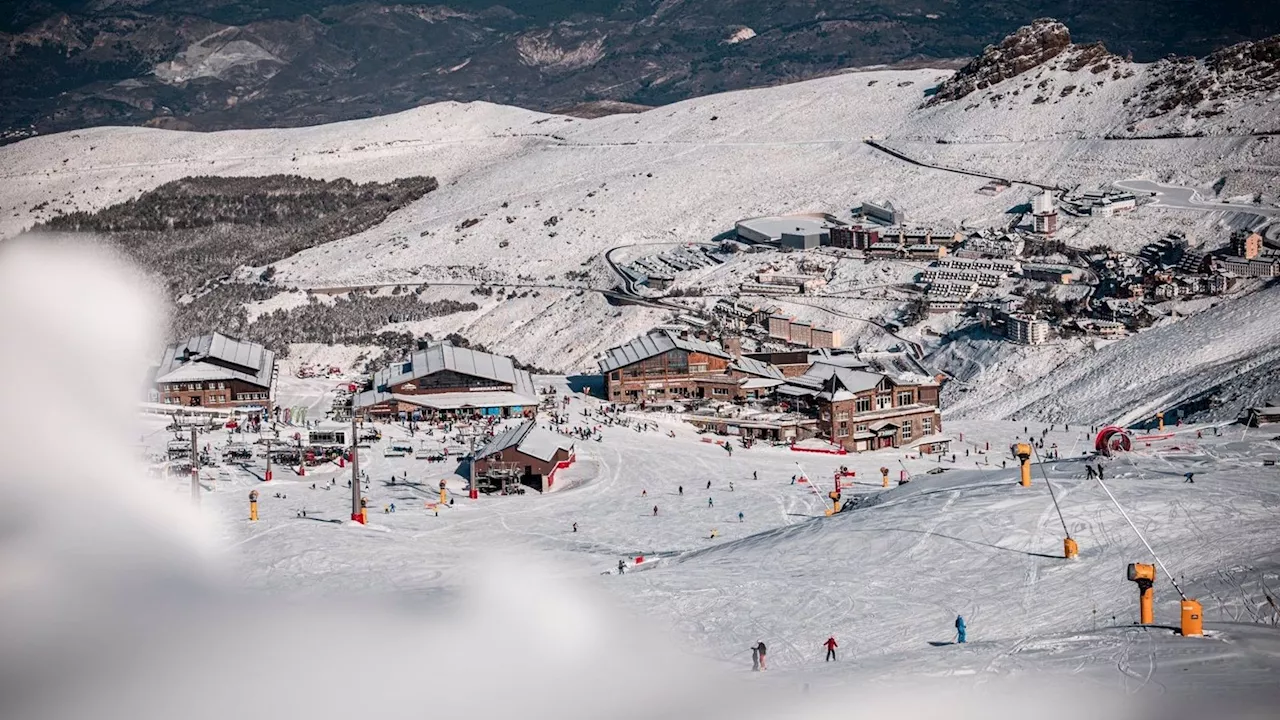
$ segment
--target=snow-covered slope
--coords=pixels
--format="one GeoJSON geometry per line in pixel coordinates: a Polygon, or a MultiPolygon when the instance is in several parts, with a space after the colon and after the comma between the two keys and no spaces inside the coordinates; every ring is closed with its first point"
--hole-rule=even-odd
{"type": "MultiPolygon", "coordinates": [[[[706,241],[744,217],[826,210],[842,217],[863,200],[891,198],[915,222],[945,227],[999,225],[1036,190],[1021,184],[995,198],[976,193],[985,180],[913,165],[865,145],[869,136],[921,160],[1052,185],[1101,184],[1135,176],[1204,188],[1224,177],[1227,194],[1274,193],[1280,166],[1280,145],[1267,136],[1241,134],[1274,126],[1277,99],[1262,86],[1231,85],[1229,104],[1220,115],[1187,115],[1183,104],[1129,131],[1133,116],[1160,108],[1162,94],[1145,89],[1169,73],[1167,64],[1134,65],[1093,47],[1068,46],[1045,61],[948,102],[927,102],[927,93],[952,75],[942,70],[876,70],[700,98],[640,113],[583,120],[479,103],[431,105],[388,117],[310,128],[197,134],[133,128],[106,128],[38,138],[0,148],[0,237],[9,236],[58,211],[104,207],[174,179],[193,174],[293,173],[364,180],[423,174],[439,177],[441,188],[365,232],[302,252],[274,265],[280,287],[329,288],[363,284],[459,280],[608,288],[615,281],[601,257],[608,248],[637,243],[706,241]],[[1206,138],[1124,139],[1169,130],[1210,133],[1206,138]]],[[[662,316],[658,310],[610,307],[598,297],[544,288],[538,302],[489,304],[484,313],[440,319],[434,330],[465,332],[469,338],[543,367],[574,371],[589,366],[593,353],[636,335],[662,316]]],[[[1092,219],[1063,232],[1070,242],[1109,243],[1131,250],[1201,215],[1190,211],[1144,210],[1141,218],[1092,219]]],[[[849,303],[831,313],[796,305],[795,313],[841,327],[849,339],[866,324],[844,316],[881,315],[891,303],[849,303]]],[[[740,267],[712,280],[722,290],[743,273],[740,267]]],[[[1208,236],[1211,223],[1193,220],[1208,236]]]]}

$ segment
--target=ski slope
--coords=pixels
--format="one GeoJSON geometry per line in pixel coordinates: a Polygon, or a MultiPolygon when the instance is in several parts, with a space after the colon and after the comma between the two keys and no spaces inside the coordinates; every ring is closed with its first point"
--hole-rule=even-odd
{"type": "MultiPolygon", "coordinates": [[[[957,460],[904,457],[895,450],[841,458],[760,446],[729,452],[658,416],[656,431],[604,426],[601,441],[578,442],[579,458],[552,494],[459,499],[437,515],[427,506],[442,478],[455,494],[463,486],[453,467],[382,455],[387,442],[407,431],[384,424],[384,443],[361,452],[372,513],[367,527],[349,523],[348,469],[332,466],[260,483],[250,468],[206,468],[194,506],[188,479],[149,477],[136,458],[167,446],[165,420],[137,419],[133,381],[141,377],[151,310],[108,258],[10,244],[0,264],[0,375],[4,397],[25,411],[2,417],[14,449],[0,473],[0,497],[9,529],[0,539],[6,570],[0,606],[6,717],[315,717],[510,717],[858,717],[1131,717],[1136,709],[1163,717],[1264,717],[1276,706],[1280,640],[1265,594],[1274,592],[1280,567],[1274,524],[1280,507],[1275,429],[1190,427],[1105,464],[1109,486],[1187,592],[1204,603],[1208,637],[1174,637],[1175,595],[1161,572],[1153,628],[1133,628],[1136,589],[1123,578],[1125,564],[1150,558],[1098,485],[1082,478],[1083,428],[986,421],[949,423],[957,460]],[[1002,464],[1006,444],[1030,433],[1066,459],[1043,464],[1025,489],[1002,464]],[[856,471],[849,511],[825,518],[823,494],[841,463],[856,471]],[[1053,481],[1066,523],[1082,550],[1077,561],[1060,560],[1062,529],[1041,470],[1053,481]],[[745,646],[762,639],[770,647],[768,672],[751,674],[745,646]],[[912,473],[911,483],[885,490],[875,482],[880,465],[912,473]],[[956,613],[968,618],[971,644],[948,646],[956,613]],[[842,645],[838,662],[823,663],[820,643],[832,633],[842,645]],[[260,521],[246,519],[251,488],[262,493],[260,521]],[[639,552],[647,557],[622,576],[610,571],[639,552]],[[817,487],[790,481],[798,462],[817,487]],[[75,362],[85,345],[99,349],[93,363],[75,362]],[[52,262],[67,270],[51,277],[36,271],[52,262]],[[74,366],[81,382],[60,382],[74,366]]],[[[280,403],[325,405],[333,383],[299,380],[282,385],[280,403]]],[[[568,411],[583,424],[596,401],[574,395],[568,411]]],[[[231,438],[222,429],[201,434],[199,442],[216,447],[231,438]]],[[[564,379],[542,378],[563,393],[564,379]]]]}

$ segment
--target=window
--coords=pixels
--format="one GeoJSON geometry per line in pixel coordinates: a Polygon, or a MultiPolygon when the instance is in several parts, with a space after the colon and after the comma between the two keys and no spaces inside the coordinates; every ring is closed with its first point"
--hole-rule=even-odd
{"type": "Polygon", "coordinates": [[[847,410],[841,410],[836,413],[836,420],[844,421],[848,419],[849,414],[847,410]]]}
{"type": "Polygon", "coordinates": [[[864,423],[855,426],[855,432],[863,433],[868,431],[868,425],[864,423]]]}
{"type": "Polygon", "coordinates": [[[860,397],[856,399],[855,411],[859,413],[871,412],[871,401],[870,397],[860,397]]]}
{"type": "Polygon", "coordinates": [[[621,379],[621,372],[619,371],[615,371],[612,375],[612,380],[616,381],[620,381],[621,379]]]}
{"type": "Polygon", "coordinates": [[[892,397],[891,393],[884,393],[876,395],[876,406],[877,410],[880,410],[888,408],[892,406],[892,397]]]}
{"type": "Polygon", "coordinates": [[[913,435],[913,425],[911,421],[907,419],[901,427],[901,441],[905,443],[911,440],[913,435]]]}
{"type": "Polygon", "coordinates": [[[724,388],[717,387],[712,389],[713,395],[719,396],[728,395],[728,389],[724,388]]]}
{"type": "Polygon", "coordinates": [[[928,416],[921,419],[921,427],[922,435],[928,435],[933,433],[933,418],[928,416]]]}
{"type": "Polygon", "coordinates": [[[913,393],[909,391],[899,391],[897,394],[897,404],[900,406],[910,405],[914,402],[913,393]]]}
{"type": "Polygon", "coordinates": [[[840,437],[847,437],[849,434],[848,426],[846,422],[840,422],[838,431],[837,435],[840,437]]]}

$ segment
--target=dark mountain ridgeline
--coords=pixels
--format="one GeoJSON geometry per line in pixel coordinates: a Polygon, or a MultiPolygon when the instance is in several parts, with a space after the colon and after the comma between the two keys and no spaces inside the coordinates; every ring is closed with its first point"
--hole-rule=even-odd
{"type": "Polygon", "coordinates": [[[1101,41],[1115,54],[1151,61],[1173,53],[1203,56],[1230,44],[1280,33],[1280,4],[1240,0],[1115,0],[1106,4],[1039,0],[811,0],[799,3],[776,0],[515,0],[498,4],[475,0],[381,4],[351,0],[141,0],[109,4],[77,0],[49,0],[34,3],[0,2],[0,141],[100,124],[145,124],[198,130],[307,125],[382,114],[441,100],[485,100],[549,111],[603,101],[657,105],[715,92],[803,79],[857,66],[971,57],[1037,17],[1052,16],[1069,25],[1077,42],[1101,41]],[[734,32],[749,27],[757,36],[730,43],[734,32]]]}

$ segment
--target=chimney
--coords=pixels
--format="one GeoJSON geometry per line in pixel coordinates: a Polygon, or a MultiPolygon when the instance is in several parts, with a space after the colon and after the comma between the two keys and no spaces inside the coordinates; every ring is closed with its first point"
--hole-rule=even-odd
{"type": "Polygon", "coordinates": [[[727,336],[722,339],[722,345],[726,352],[734,358],[740,358],[742,355],[741,338],[737,336],[727,336]]]}

